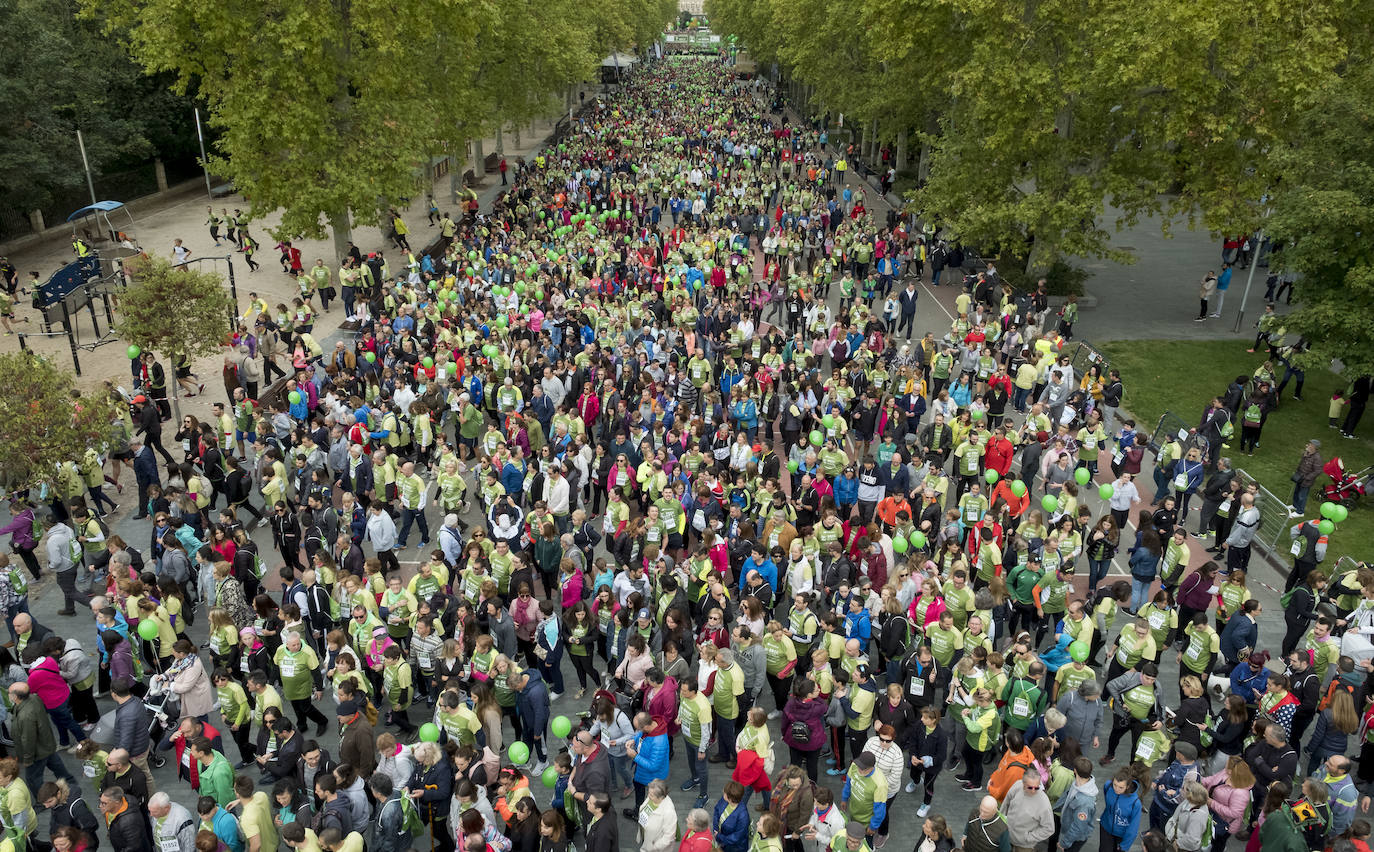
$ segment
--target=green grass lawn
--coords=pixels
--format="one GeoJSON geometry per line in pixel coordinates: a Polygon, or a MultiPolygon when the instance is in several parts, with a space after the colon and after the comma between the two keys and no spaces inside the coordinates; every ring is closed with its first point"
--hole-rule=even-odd
{"type": "MultiPolygon", "coordinates": [[[[1245,341],[1160,341],[1143,340],[1095,344],[1121,374],[1126,391],[1123,405],[1142,426],[1152,430],[1166,410],[1195,426],[1209,398],[1223,395],[1229,383],[1238,375],[1250,375],[1262,363],[1266,353],[1247,354],[1245,341]]],[[[1247,472],[1284,501],[1291,497],[1291,477],[1307,439],[1320,439],[1323,460],[1340,454],[1348,471],[1354,472],[1374,463],[1374,441],[1369,440],[1370,415],[1363,420],[1356,440],[1346,440],[1327,424],[1328,404],[1334,391],[1345,388],[1346,381],[1328,370],[1308,371],[1301,403],[1292,399],[1294,385],[1290,381],[1279,409],[1270,414],[1254,457],[1239,453],[1239,425],[1226,453],[1235,467],[1247,472]]],[[[1369,559],[1368,541],[1374,540],[1374,494],[1355,508],[1330,539],[1327,567],[1341,555],[1369,559]]],[[[1308,516],[1315,516],[1320,505],[1319,488],[1330,480],[1321,475],[1307,504],[1308,516]]],[[[1275,378],[1282,380],[1281,368],[1275,378]]]]}

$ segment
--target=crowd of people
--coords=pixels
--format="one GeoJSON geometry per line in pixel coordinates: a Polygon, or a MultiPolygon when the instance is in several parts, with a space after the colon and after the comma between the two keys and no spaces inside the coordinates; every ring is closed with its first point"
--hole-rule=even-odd
{"type": "Polygon", "coordinates": [[[151,352],[133,358],[135,389],[109,440],[12,505],[11,556],[0,556],[0,604],[15,641],[0,651],[11,745],[0,763],[0,850],[211,852],[447,850],[761,852],[808,850],[1078,850],[1368,849],[1367,795],[1374,780],[1366,662],[1340,654],[1342,632],[1374,633],[1374,571],[1321,572],[1315,530],[1298,534],[1280,654],[1259,637],[1262,607],[1246,583],[1256,510],[1244,486],[1207,487],[1229,464],[1204,442],[1152,444],[1123,413],[1121,377],[1092,363],[1080,374],[1062,350],[1077,314],[1005,285],[992,266],[963,280],[958,247],[873,199],[822,130],[788,122],[772,90],[712,60],[649,62],[559,142],[513,170],[510,187],[486,213],[433,215],[436,249],[347,255],[338,270],[283,262],[302,290],[292,307],[254,300],[226,358],[225,395],[204,423],[188,415],[163,446],[167,376],[151,352]],[[958,289],[956,318],[941,336],[915,328],[925,268],[958,289]],[[28,614],[28,582],[49,570],[64,598],[59,637],[28,614]],[[357,333],[326,350],[310,335],[315,302],[338,296],[357,333]],[[123,501],[104,492],[127,464],[135,477],[137,538],[109,529],[123,501]],[[151,770],[171,759],[177,789],[160,791],[151,770]],[[1199,534],[1213,538],[1217,560],[1194,564],[1199,534]],[[281,358],[290,362],[279,394],[263,392],[281,358]],[[1144,466],[1155,489],[1136,490],[1144,466]]]}

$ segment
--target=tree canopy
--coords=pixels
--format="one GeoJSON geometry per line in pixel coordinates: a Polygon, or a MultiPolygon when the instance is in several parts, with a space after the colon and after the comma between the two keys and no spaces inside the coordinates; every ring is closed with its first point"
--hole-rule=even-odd
{"type": "Polygon", "coordinates": [[[346,239],[354,217],[372,222],[372,213],[415,193],[431,158],[462,149],[467,137],[483,134],[494,119],[527,117],[543,98],[590,74],[599,58],[589,47],[624,46],[653,35],[673,14],[664,0],[548,0],[445,0],[441,2],[350,0],[184,3],[177,0],[82,0],[90,10],[98,7],[116,29],[128,32],[132,52],[149,70],[169,72],[182,92],[194,85],[208,102],[211,123],[222,132],[212,159],[214,170],[233,179],[238,190],[252,201],[255,216],[278,208],[284,212],[278,234],[322,237],[327,225],[334,228],[336,245],[346,239]]]}
{"type": "Polygon", "coordinates": [[[1240,8],[1213,0],[1184,4],[1163,0],[1032,0],[1018,5],[982,0],[888,1],[823,3],[818,0],[709,0],[708,11],[718,29],[739,34],[753,56],[765,62],[776,60],[791,76],[814,87],[827,107],[862,121],[878,118],[884,137],[909,128],[928,149],[929,180],[909,197],[913,207],[985,253],[1031,254],[1042,269],[1065,254],[1127,258],[1110,246],[1111,225],[1127,225],[1146,213],[1162,213],[1167,222],[1187,219],[1218,233],[1250,232],[1262,217],[1260,200],[1276,181],[1273,152],[1300,133],[1300,117],[1329,82],[1340,79],[1374,19],[1369,0],[1309,5],[1300,15],[1280,0],[1257,0],[1240,8]],[[1109,207],[1115,220],[1100,226],[1109,207]]]}
{"type": "Polygon", "coordinates": [[[82,460],[87,447],[103,448],[106,444],[116,409],[108,396],[78,396],[71,371],[31,352],[0,354],[0,385],[7,389],[0,397],[0,417],[6,425],[6,439],[0,443],[0,479],[6,491],[32,487],[43,481],[51,481],[61,463],[82,460]]]}
{"type": "Polygon", "coordinates": [[[144,350],[170,356],[176,361],[204,356],[220,350],[230,331],[230,319],[233,309],[221,275],[209,269],[186,266],[175,266],[162,257],[147,257],[125,262],[132,282],[121,295],[119,319],[115,326],[120,338],[144,350]]]}
{"type": "Polygon", "coordinates": [[[1374,346],[1370,346],[1370,331],[1374,326],[1374,251],[1369,240],[1374,231],[1374,85],[1374,71],[1368,63],[1360,62],[1340,82],[1330,83],[1314,97],[1314,107],[1303,114],[1298,141],[1277,150],[1275,156],[1281,180],[1272,202],[1271,234],[1280,246],[1271,266],[1301,277],[1296,292],[1297,309],[1284,317],[1283,326],[1289,333],[1302,335],[1311,344],[1306,359],[1311,368],[1325,367],[1338,360],[1350,377],[1374,373],[1374,346]]]}
{"type": "Polygon", "coordinates": [[[76,0],[0,0],[0,27],[13,47],[0,53],[0,151],[0,203],[23,210],[40,209],[53,202],[55,192],[85,185],[76,132],[81,129],[93,171],[147,159],[156,153],[168,156],[193,148],[190,101],[173,95],[162,80],[146,76],[117,43],[104,34],[101,21],[77,18],[76,0]]]}

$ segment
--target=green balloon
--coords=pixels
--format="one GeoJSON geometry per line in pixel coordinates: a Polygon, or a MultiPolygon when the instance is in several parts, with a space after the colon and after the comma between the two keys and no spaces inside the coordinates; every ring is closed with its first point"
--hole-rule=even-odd
{"type": "Polygon", "coordinates": [[[524,295],[527,288],[525,282],[517,282],[514,287],[516,293],[520,295],[524,295]]]}
{"type": "Polygon", "coordinates": [[[899,533],[892,538],[892,546],[895,553],[901,554],[907,552],[909,544],[906,538],[899,533]]]}
{"type": "Polygon", "coordinates": [[[823,444],[824,440],[824,435],[818,430],[812,430],[809,436],[812,445],[819,446],[823,444]]]}
{"type": "Polygon", "coordinates": [[[1075,481],[1081,486],[1087,485],[1091,478],[1091,472],[1085,467],[1080,467],[1075,470],[1074,475],[1075,481]]]}
{"type": "Polygon", "coordinates": [[[437,725],[431,722],[427,722],[422,725],[419,730],[419,740],[423,742],[438,742],[440,735],[440,730],[437,725]]]}
{"type": "Polygon", "coordinates": [[[457,364],[454,362],[448,362],[446,365],[446,369],[447,373],[451,376],[456,375],[457,371],[457,364]]]}
{"type": "Polygon", "coordinates": [[[1321,504],[1319,510],[1320,516],[1324,518],[1331,518],[1337,505],[1328,501],[1321,504]]]}
{"type": "Polygon", "coordinates": [[[548,766],[541,775],[541,780],[544,786],[548,788],[552,788],[556,786],[558,779],[558,773],[556,767],[548,766]]]}
{"type": "Polygon", "coordinates": [[[1024,482],[1020,480],[1016,480],[1011,483],[1010,489],[1015,496],[1020,497],[1025,495],[1027,488],[1024,482]]]}
{"type": "Polygon", "coordinates": [[[833,429],[835,426],[835,419],[833,415],[828,414],[822,417],[822,425],[827,429],[833,429]]]}
{"type": "Polygon", "coordinates": [[[158,625],[150,618],[144,618],[139,621],[137,628],[137,632],[139,636],[146,640],[152,640],[156,639],[159,633],[158,625]]]}
{"type": "Polygon", "coordinates": [[[571,722],[568,717],[561,715],[554,718],[551,723],[551,729],[554,735],[560,738],[564,738],[568,737],[571,731],[571,722]]]}
{"type": "Polygon", "coordinates": [[[508,757],[511,763],[519,765],[527,762],[529,758],[529,747],[522,742],[516,741],[511,744],[508,749],[508,757]]]}
{"type": "Polygon", "coordinates": [[[369,351],[365,355],[365,360],[369,363],[375,363],[376,359],[376,353],[369,351]]]}
{"type": "Polygon", "coordinates": [[[1047,512],[1053,512],[1057,510],[1058,506],[1058,501],[1056,497],[1052,495],[1045,495],[1042,499],[1041,506],[1047,512]]]}
{"type": "Polygon", "coordinates": [[[543,301],[545,297],[545,294],[542,288],[536,290],[535,295],[535,299],[538,301],[543,301]]]}
{"type": "Polygon", "coordinates": [[[799,463],[795,459],[787,461],[787,469],[792,473],[796,473],[799,468],[799,463]]]}
{"type": "Polygon", "coordinates": [[[910,537],[909,543],[917,549],[921,550],[925,549],[927,543],[926,536],[921,531],[914,531],[910,537]]]}
{"type": "Polygon", "coordinates": [[[130,360],[138,358],[141,354],[141,350],[139,346],[135,345],[128,345],[126,352],[130,360]]]}
{"type": "Polygon", "coordinates": [[[979,409],[973,409],[970,413],[971,419],[976,422],[982,420],[984,416],[984,412],[979,409]]]}
{"type": "Polygon", "coordinates": [[[1318,523],[1318,528],[1322,535],[1329,535],[1335,530],[1335,525],[1330,519],[1325,519],[1318,523]]]}
{"type": "Polygon", "coordinates": [[[1348,517],[1349,511],[1344,505],[1336,504],[1334,508],[1333,513],[1330,518],[1334,523],[1343,523],[1348,517]]]}
{"type": "Polygon", "coordinates": [[[1114,494],[1114,485],[1107,483],[1100,486],[1098,490],[1099,497],[1104,500],[1109,500],[1114,494]]]}
{"type": "Polygon", "coordinates": [[[468,259],[471,261],[475,261],[477,258],[477,252],[474,250],[470,250],[467,255],[468,259]]]}
{"type": "Polygon", "coordinates": [[[302,398],[299,392],[292,390],[288,395],[289,401],[293,404],[298,404],[301,402],[302,398]]]}
{"type": "Polygon", "coordinates": [[[1082,641],[1075,641],[1069,644],[1068,650],[1071,659],[1077,662],[1085,662],[1089,656],[1090,648],[1088,644],[1082,641]]]}
{"type": "Polygon", "coordinates": [[[508,320],[507,316],[503,314],[504,315],[499,315],[496,319],[496,323],[499,327],[504,328],[508,325],[508,320]]]}
{"type": "Polygon", "coordinates": [[[999,473],[995,470],[990,468],[985,471],[984,476],[985,481],[990,485],[995,484],[999,478],[999,473]]]}

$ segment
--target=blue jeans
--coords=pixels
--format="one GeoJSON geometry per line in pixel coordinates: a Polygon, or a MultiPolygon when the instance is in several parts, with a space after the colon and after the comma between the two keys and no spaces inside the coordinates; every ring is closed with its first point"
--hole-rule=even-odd
{"type": "MultiPolygon", "coordinates": [[[[693,745],[684,738],[684,748],[687,758],[687,764],[690,778],[696,779],[698,795],[704,798],[707,794],[708,786],[709,762],[705,757],[698,758],[698,747],[693,745]]],[[[702,746],[701,751],[707,750],[702,746]]]]}
{"type": "Polygon", "coordinates": [[[1305,514],[1305,508],[1311,488],[1308,486],[1295,485],[1293,491],[1291,502],[1295,511],[1305,514]]]}
{"type": "Polygon", "coordinates": [[[563,655],[563,646],[561,641],[557,648],[549,653],[544,660],[539,661],[538,668],[541,675],[555,693],[564,693],[564,683],[561,671],[561,659],[563,655]]]}
{"type": "Polygon", "coordinates": [[[1020,412],[1025,410],[1027,399],[1030,393],[1031,389],[1023,389],[1018,387],[1014,389],[1013,400],[1013,407],[1016,411],[1020,412]]]}
{"type": "Polygon", "coordinates": [[[71,713],[69,699],[58,706],[47,711],[54,726],[57,730],[62,748],[68,746],[68,731],[72,732],[74,743],[78,743],[85,739],[86,735],[71,713]]]}
{"type": "Polygon", "coordinates": [[[1089,569],[1088,589],[1091,591],[1096,588],[1099,583],[1106,577],[1112,560],[1096,560],[1089,558],[1089,569]]]}
{"type": "Polygon", "coordinates": [[[626,754],[618,755],[608,753],[611,770],[612,781],[619,777],[622,788],[630,788],[633,784],[633,776],[630,766],[630,760],[626,754]]]}
{"type": "Polygon", "coordinates": [[[1154,583],[1154,578],[1147,581],[1141,580],[1133,576],[1131,580],[1132,593],[1130,603],[1130,611],[1137,612],[1141,606],[1149,601],[1150,591],[1154,583]]]}

